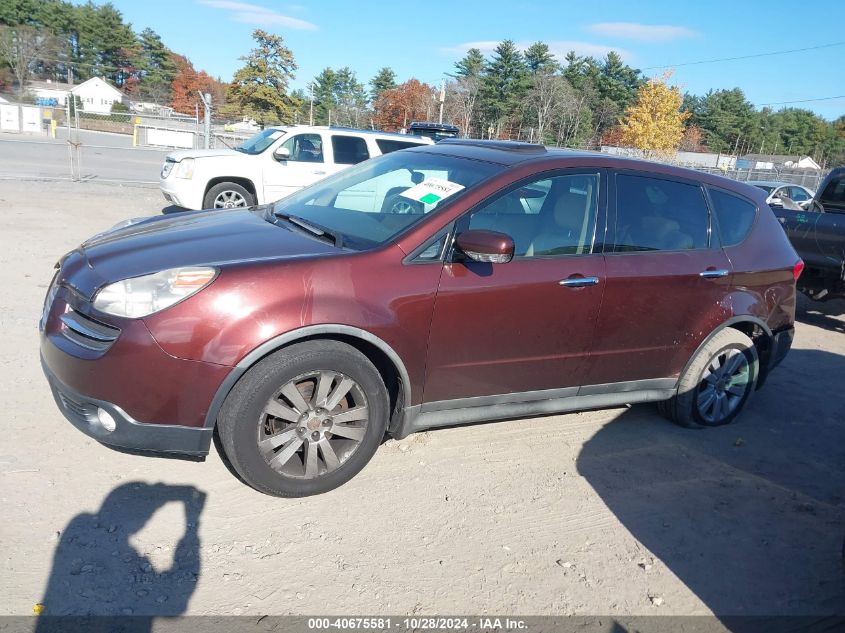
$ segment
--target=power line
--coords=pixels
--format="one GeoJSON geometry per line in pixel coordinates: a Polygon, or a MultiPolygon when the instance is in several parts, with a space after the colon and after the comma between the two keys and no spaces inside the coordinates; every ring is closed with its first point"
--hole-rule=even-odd
{"type": "Polygon", "coordinates": [[[668,64],[643,68],[643,71],[667,68],[674,68],[688,66],[714,63],[772,56],[793,53],[803,52],[845,45],[845,41],[841,41],[832,43],[809,47],[753,54],[738,56],[703,60],[673,64],[668,64]]]}
{"type": "Polygon", "coordinates": [[[777,102],[758,104],[756,105],[763,106],[785,105],[789,104],[802,103],[823,101],[841,99],[845,98],[845,95],[839,95],[841,96],[836,96],[817,98],[789,101],[777,102]]]}

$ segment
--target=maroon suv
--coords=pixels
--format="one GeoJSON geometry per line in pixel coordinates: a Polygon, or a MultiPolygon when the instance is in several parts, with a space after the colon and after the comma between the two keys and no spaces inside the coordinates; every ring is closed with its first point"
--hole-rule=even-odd
{"type": "Polygon", "coordinates": [[[252,209],[209,211],[129,221],[89,240],[63,258],[47,295],[40,327],[42,364],[61,412],[81,431],[114,448],[204,457],[216,432],[223,456],[246,483],[269,495],[300,496],[324,492],[344,483],[364,467],[386,434],[400,438],[418,430],[466,423],[653,401],[675,422],[692,428],[730,423],[792,345],[797,276],[803,267],[759,189],[725,179],[663,165],[517,143],[446,141],[369,160],[272,205],[252,209]]]}

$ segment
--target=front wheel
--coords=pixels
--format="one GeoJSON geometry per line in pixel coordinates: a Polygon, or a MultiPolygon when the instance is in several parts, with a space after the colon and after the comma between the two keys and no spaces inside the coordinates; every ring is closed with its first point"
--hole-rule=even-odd
{"type": "Polygon", "coordinates": [[[281,497],[300,497],[326,492],[347,482],[365,466],[376,451],[387,427],[389,407],[387,391],[377,370],[366,356],[350,346],[336,341],[309,341],[286,348],[264,359],[247,372],[228,396],[218,417],[218,431],[225,458],[245,482],[260,492],[281,497]]]}
{"type": "Polygon", "coordinates": [[[661,412],[679,425],[691,428],[699,428],[725,425],[734,421],[747,404],[756,387],[759,371],[759,358],[753,342],[748,336],[731,327],[720,331],[700,349],[679,380],[677,392],[673,398],[660,404],[661,412]]]}
{"type": "Polygon", "coordinates": [[[203,201],[203,209],[244,208],[254,206],[256,203],[255,197],[246,188],[236,183],[228,182],[224,182],[211,187],[206,194],[203,201]]]}

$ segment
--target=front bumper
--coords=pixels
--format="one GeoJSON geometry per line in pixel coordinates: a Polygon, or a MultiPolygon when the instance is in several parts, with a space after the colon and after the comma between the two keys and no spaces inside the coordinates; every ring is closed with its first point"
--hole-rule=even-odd
{"type": "Polygon", "coordinates": [[[65,417],[80,431],[107,446],[121,450],[156,453],[168,455],[182,455],[197,458],[202,458],[209,453],[213,429],[161,424],[146,424],[136,421],[120,407],[112,403],[82,395],[60,381],[47,365],[42,355],[41,364],[57,405],[65,417]],[[115,424],[113,430],[109,430],[98,420],[98,409],[103,409],[111,416],[115,424]]]}
{"type": "Polygon", "coordinates": [[[163,197],[169,202],[176,206],[191,210],[198,210],[202,209],[202,199],[203,193],[192,180],[186,179],[177,179],[171,174],[167,179],[159,179],[159,184],[163,197]]]}

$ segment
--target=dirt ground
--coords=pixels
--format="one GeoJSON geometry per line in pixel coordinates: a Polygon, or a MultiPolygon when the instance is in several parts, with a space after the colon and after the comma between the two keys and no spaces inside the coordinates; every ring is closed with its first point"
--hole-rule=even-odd
{"type": "Polygon", "coordinates": [[[0,282],[5,293],[0,312],[5,349],[0,357],[0,396],[3,408],[0,454],[0,596],[0,614],[31,614],[34,604],[44,602],[48,613],[147,614],[456,614],[820,614],[845,613],[845,574],[842,557],[845,512],[845,305],[804,306],[793,352],[753,400],[739,424],[700,432],[680,429],[663,420],[651,405],[440,430],[385,443],[362,473],[332,494],[298,500],[275,499],[253,492],[231,476],[215,453],[204,464],[133,456],[108,450],[79,433],[59,415],[39,366],[37,320],[54,261],[81,240],[127,217],[158,213],[164,203],[156,189],[80,183],[2,181],[0,185],[0,282]]]}

